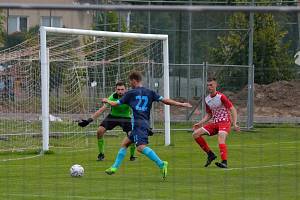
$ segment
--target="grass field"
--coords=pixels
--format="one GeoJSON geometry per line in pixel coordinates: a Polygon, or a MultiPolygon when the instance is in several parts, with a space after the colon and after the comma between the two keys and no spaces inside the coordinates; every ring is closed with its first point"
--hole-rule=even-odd
{"type": "MultiPolygon", "coordinates": [[[[138,159],[133,162],[129,161],[129,152],[117,174],[110,176],[105,174],[104,170],[112,164],[120,142],[124,135],[106,137],[106,160],[102,162],[96,162],[97,152],[96,141],[95,137],[89,136],[87,148],[75,149],[52,149],[53,153],[41,156],[34,153],[9,153],[0,154],[0,199],[40,199],[103,199],[107,200],[128,199],[162,200],[167,199],[176,199],[181,200],[200,199],[211,200],[228,199],[254,200],[258,199],[269,200],[295,200],[300,198],[300,128],[296,127],[282,127],[256,128],[252,132],[231,133],[228,139],[229,161],[229,169],[219,169],[214,165],[204,168],[206,157],[191,137],[191,133],[183,131],[172,132],[172,145],[167,147],[163,146],[163,136],[158,134],[150,138],[150,145],[162,159],[169,162],[168,178],[162,181],[158,168],[143,155],[137,153],[138,159]],[[72,178],[69,174],[69,167],[76,163],[83,165],[85,169],[85,175],[81,178],[72,178]]],[[[217,137],[206,138],[213,150],[218,154],[217,137]]]]}

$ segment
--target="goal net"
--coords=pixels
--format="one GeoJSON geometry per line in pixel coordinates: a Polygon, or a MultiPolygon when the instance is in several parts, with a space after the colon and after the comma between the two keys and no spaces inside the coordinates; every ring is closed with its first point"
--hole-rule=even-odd
{"type": "MultiPolygon", "coordinates": [[[[99,99],[110,96],[115,91],[115,84],[119,79],[128,82],[128,74],[134,70],[142,72],[144,85],[156,91],[162,95],[168,97],[168,76],[163,76],[168,73],[168,58],[167,35],[158,35],[123,33],[95,31],[72,29],[41,27],[40,34],[14,47],[0,52],[0,89],[1,93],[0,106],[1,113],[0,130],[0,151],[5,151],[29,149],[39,149],[48,150],[52,147],[65,148],[72,147],[85,148],[89,137],[95,135],[98,125],[107,113],[103,114],[97,121],[86,127],[82,128],[77,125],[78,120],[87,118],[103,105],[99,99]]],[[[152,128],[161,129],[165,134],[165,144],[170,144],[169,131],[169,107],[157,104],[153,106],[152,119],[152,128]]],[[[122,130],[118,129],[114,133],[122,130]]]]}

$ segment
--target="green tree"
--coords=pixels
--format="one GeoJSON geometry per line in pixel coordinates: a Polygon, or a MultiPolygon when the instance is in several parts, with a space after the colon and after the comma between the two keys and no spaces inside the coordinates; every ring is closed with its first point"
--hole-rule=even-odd
{"type": "Polygon", "coordinates": [[[118,31],[122,32],[126,32],[126,24],[124,19],[121,15],[120,17],[120,21],[119,18],[118,12],[113,11],[109,11],[107,12],[96,13],[94,21],[93,28],[95,30],[118,32],[118,31]],[[120,31],[119,28],[119,20],[120,22],[120,31]]]}
{"type": "MultiPolygon", "coordinates": [[[[255,14],[254,33],[254,41],[253,62],[255,66],[255,82],[261,84],[266,84],[280,80],[291,80],[294,76],[293,56],[288,54],[288,50],[291,42],[286,39],[287,31],[283,31],[281,26],[275,19],[273,14],[263,14],[259,13],[255,14]]],[[[219,46],[210,50],[210,59],[217,63],[226,64],[248,64],[248,35],[241,31],[230,31],[228,34],[218,37],[219,46]]],[[[231,16],[229,22],[229,27],[235,29],[243,29],[248,28],[248,23],[249,19],[248,16],[242,13],[238,13],[231,16]]],[[[242,85],[247,83],[235,83],[242,85]]],[[[236,75],[239,73],[237,70],[236,75]]]]}

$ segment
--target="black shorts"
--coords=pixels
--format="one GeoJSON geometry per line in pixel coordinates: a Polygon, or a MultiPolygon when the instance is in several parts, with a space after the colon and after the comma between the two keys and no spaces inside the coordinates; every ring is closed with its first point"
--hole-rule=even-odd
{"type": "Polygon", "coordinates": [[[120,126],[123,130],[123,131],[127,133],[131,131],[132,129],[131,118],[119,117],[113,116],[110,114],[102,121],[103,122],[99,125],[102,126],[107,130],[111,130],[117,126],[120,126]]]}

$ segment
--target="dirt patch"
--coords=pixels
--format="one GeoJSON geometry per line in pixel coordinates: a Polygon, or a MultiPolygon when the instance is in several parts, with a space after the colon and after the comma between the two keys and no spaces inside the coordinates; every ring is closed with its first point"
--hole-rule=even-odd
{"type": "MultiPolygon", "coordinates": [[[[262,85],[254,84],[254,118],[258,121],[262,120],[266,123],[270,121],[275,122],[274,119],[279,119],[283,121],[289,121],[294,120],[295,117],[300,117],[300,80],[296,81],[280,81],[276,82],[266,85],[262,85]]],[[[247,115],[247,105],[248,91],[247,86],[238,92],[222,91],[227,97],[231,100],[238,111],[239,118],[243,121],[247,115]]],[[[171,116],[172,120],[185,120],[188,115],[191,120],[199,119],[201,112],[201,103],[200,106],[195,109],[193,114],[191,109],[186,110],[185,108],[177,107],[170,107],[171,111],[171,116]]],[[[163,104],[155,104],[157,111],[155,115],[155,119],[163,119],[163,104]]],[[[199,106],[200,98],[195,98],[189,102],[194,106],[199,106]]],[[[184,102],[187,99],[181,98],[174,98],[178,101],[184,102]]]]}
{"type": "MultiPolygon", "coordinates": [[[[254,84],[254,115],[257,116],[283,117],[300,117],[300,80],[293,81],[280,81],[276,82],[266,85],[262,85],[254,84]]],[[[241,99],[247,98],[247,87],[241,91],[237,93],[226,93],[229,97],[236,105],[241,113],[246,111],[246,101],[241,101],[241,99]]]]}

